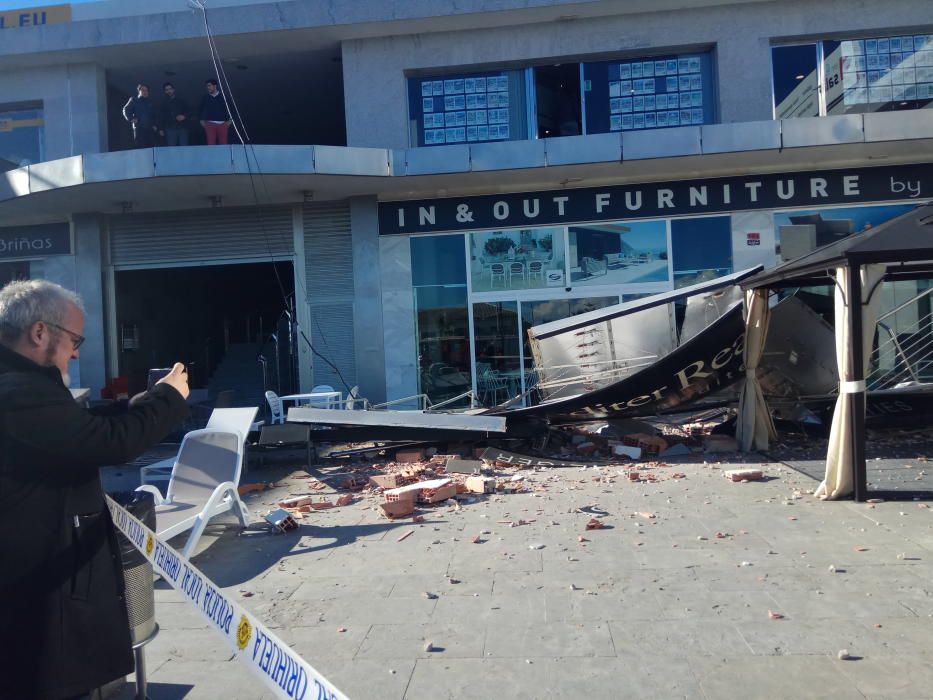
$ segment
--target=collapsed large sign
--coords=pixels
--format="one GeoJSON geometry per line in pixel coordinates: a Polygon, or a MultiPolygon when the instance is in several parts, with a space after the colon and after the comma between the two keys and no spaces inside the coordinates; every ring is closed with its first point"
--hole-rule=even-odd
{"type": "Polygon", "coordinates": [[[919,164],[842,170],[788,173],[622,185],[597,188],[568,189],[538,192],[379,203],[379,230],[382,235],[524,227],[750,210],[792,207],[796,208],[855,202],[921,199],[933,196],[933,164],[919,164]]]}
{"type": "Polygon", "coordinates": [[[700,334],[651,365],[617,382],[591,392],[522,409],[509,410],[509,415],[544,416],[552,424],[582,422],[600,419],[623,418],[648,415],[685,406],[744,377],[743,360],[745,330],[741,304],[737,304],[700,334]]]}

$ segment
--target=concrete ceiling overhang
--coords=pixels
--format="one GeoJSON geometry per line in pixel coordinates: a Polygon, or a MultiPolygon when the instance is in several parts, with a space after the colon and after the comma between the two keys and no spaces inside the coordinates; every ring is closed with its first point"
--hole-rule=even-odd
{"type": "Polygon", "coordinates": [[[248,206],[336,200],[357,196],[373,196],[383,201],[518,192],[711,177],[933,162],[933,138],[886,142],[824,145],[519,168],[410,175],[392,172],[393,152],[383,149],[346,149],[338,147],[319,147],[316,159],[313,147],[256,146],[247,169],[240,147],[230,147],[231,158],[226,166],[219,147],[189,147],[186,158],[179,162],[178,153],[158,154],[178,149],[157,149],[68,158],[0,174],[0,220],[6,226],[62,221],[78,213],[136,213],[207,208],[213,206],[248,206]],[[147,159],[161,156],[175,158],[174,167],[146,168],[147,159]]]}
{"type": "MultiPolygon", "coordinates": [[[[461,0],[453,4],[427,1],[389,2],[382,0],[325,0],[321,2],[293,0],[281,2],[232,2],[209,6],[212,31],[227,55],[248,56],[271,52],[304,51],[335,47],[346,40],[452,31],[476,30],[536,23],[561,23],[611,16],[769,2],[773,0],[590,0],[579,2],[564,0],[461,0]]],[[[174,61],[199,60],[206,51],[203,18],[182,0],[150,0],[134,12],[125,0],[104,2],[73,6],[73,22],[6,32],[0,50],[0,66],[8,68],[91,61],[107,67],[151,63],[164,57],[174,61]]]]}

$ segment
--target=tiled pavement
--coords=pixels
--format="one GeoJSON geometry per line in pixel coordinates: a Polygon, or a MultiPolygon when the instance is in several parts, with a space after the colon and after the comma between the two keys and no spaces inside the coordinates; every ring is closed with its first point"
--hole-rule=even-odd
{"type": "MultiPolygon", "coordinates": [[[[492,497],[451,512],[445,507],[425,511],[425,523],[385,521],[366,500],[307,517],[299,532],[274,537],[258,526],[239,536],[232,526],[212,525],[195,562],[230,594],[252,610],[350,698],[407,699],[476,698],[933,698],[933,508],[917,502],[823,503],[809,495],[818,482],[783,465],[769,462],[767,483],[732,483],[721,477],[722,466],[697,458],[659,471],[659,483],[631,483],[617,469],[555,469],[527,474],[531,493],[492,497]],[[603,513],[606,529],[585,533],[588,505],[603,513]],[[535,520],[530,524],[511,528],[498,520],[535,520]],[[838,651],[847,650],[855,659],[838,660],[838,651]],[[415,533],[399,543],[398,536],[411,528],[415,533]],[[676,469],[687,478],[668,478],[676,469]]],[[[174,591],[157,589],[157,616],[163,631],[147,649],[151,700],[266,697],[263,686],[238,665],[174,591]]],[[[284,488],[251,497],[248,502],[257,521],[278,495],[302,492],[302,480],[284,480],[284,488]]],[[[267,479],[281,475],[268,470],[252,476],[267,479]]]]}

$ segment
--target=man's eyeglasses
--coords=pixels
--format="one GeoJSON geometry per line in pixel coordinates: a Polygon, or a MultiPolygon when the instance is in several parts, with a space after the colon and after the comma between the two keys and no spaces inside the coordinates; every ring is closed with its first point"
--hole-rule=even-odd
{"type": "Polygon", "coordinates": [[[67,329],[57,324],[45,321],[44,322],[46,325],[57,329],[67,334],[71,339],[73,346],[73,351],[77,351],[86,339],[85,337],[67,329]]]}

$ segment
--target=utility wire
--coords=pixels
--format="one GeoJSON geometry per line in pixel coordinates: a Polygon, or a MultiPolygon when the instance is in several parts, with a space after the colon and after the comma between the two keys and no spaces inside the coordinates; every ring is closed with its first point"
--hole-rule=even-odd
{"type": "MultiPolygon", "coordinates": [[[[255,161],[256,170],[263,187],[267,202],[271,201],[253,142],[249,137],[245,122],[240,112],[231,86],[223,65],[210,24],[205,0],[188,0],[190,6],[201,11],[212,62],[220,84],[221,93],[237,137],[244,148],[247,170],[254,201],[258,210],[260,227],[273,268],[278,287],[287,313],[288,305],[288,296],[281,278],[272,249],[263,211],[253,173],[250,157],[255,161]]],[[[314,355],[318,357],[332,369],[350,394],[351,388],[337,366],[315,348],[301,327],[296,318],[291,318],[300,336],[314,355]]],[[[307,299],[307,291],[294,275],[295,284],[300,287],[303,294],[307,299]]],[[[318,330],[323,342],[328,345],[319,325],[318,330]]]]}

